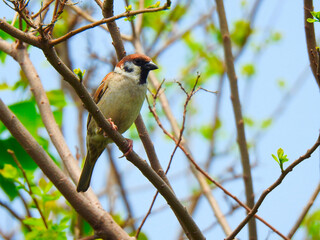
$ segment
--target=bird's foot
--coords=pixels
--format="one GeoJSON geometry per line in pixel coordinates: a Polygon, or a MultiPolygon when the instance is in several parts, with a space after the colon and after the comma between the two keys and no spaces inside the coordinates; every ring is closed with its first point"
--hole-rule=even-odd
{"type": "Polygon", "coordinates": [[[126,138],[127,142],[128,140],[129,146],[129,147],[127,151],[120,157],[118,158],[122,158],[125,157],[130,153],[133,151],[133,141],[130,139],[126,138]]]}
{"type": "Polygon", "coordinates": [[[113,130],[117,131],[118,129],[118,128],[114,122],[113,122],[111,118],[108,118],[107,120],[110,124],[113,130]]]}
{"type": "MultiPolygon", "coordinates": [[[[106,119],[109,123],[111,126],[113,130],[117,131],[118,129],[118,128],[114,122],[113,122],[111,118],[107,118],[109,119],[106,119]]],[[[107,133],[105,132],[100,128],[99,127],[98,133],[100,134],[102,133],[105,138],[109,137],[107,133]]]]}

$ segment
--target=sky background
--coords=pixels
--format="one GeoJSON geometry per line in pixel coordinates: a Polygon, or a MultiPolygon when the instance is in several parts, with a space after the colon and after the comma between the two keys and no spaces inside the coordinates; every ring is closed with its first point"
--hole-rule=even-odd
{"type": "MultiPolygon", "coordinates": [[[[243,107],[244,115],[258,121],[262,121],[270,117],[281,101],[283,97],[293,86],[297,86],[295,91],[291,92],[291,99],[269,129],[263,132],[256,152],[250,155],[252,161],[257,160],[259,165],[253,170],[254,188],[257,197],[279,177],[280,170],[275,161],[271,158],[271,154],[275,154],[278,148],[283,148],[291,163],[314,144],[319,133],[320,119],[320,99],[319,90],[309,68],[304,32],[303,11],[303,1],[275,0],[264,0],[259,8],[254,26],[255,31],[246,50],[236,64],[241,100],[246,103],[243,107]],[[268,46],[256,59],[252,44],[261,41],[270,30],[281,32],[282,41],[268,46]],[[252,79],[245,79],[240,73],[241,65],[255,61],[256,73],[252,79]],[[252,81],[250,95],[246,95],[246,81],[252,81]],[[284,89],[279,88],[277,80],[284,80],[286,84],[284,89]]],[[[281,185],[268,195],[259,210],[258,214],[282,233],[286,235],[291,228],[319,182],[319,149],[312,156],[290,172],[281,185]]],[[[121,159],[117,164],[122,173],[126,174],[125,185],[129,192],[135,215],[143,217],[149,206],[155,191],[142,175],[127,161],[121,159]]],[[[88,65],[86,44],[94,44],[96,51],[103,55],[113,51],[110,38],[103,30],[95,29],[75,37],[71,46],[75,68],[85,69],[88,65]]],[[[179,225],[173,214],[162,197],[158,197],[154,209],[165,207],[163,211],[150,216],[143,229],[152,240],[176,239],[179,225]]],[[[179,79],[179,68],[185,65],[189,55],[182,43],[176,43],[158,59],[159,77],[171,81],[179,79]]],[[[188,164],[184,156],[178,150],[168,176],[178,197],[183,199],[189,196],[193,188],[198,186],[191,174],[189,178],[178,178],[183,174],[187,174],[188,164]]],[[[32,48],[30,55],[47,90],[59,88],[59,77],[46,61],[41,51],[32,48]]],[[[218,134],[224,140],[228,140],[235,132],[232,108],[230,99],[229,84],[225,82],[221,112],[223,128],[218,134]]],[[[74,106],[69,99],[69,103],[64,112],[64,132],[71,151],[76,152],[77,139],[74,134],[76,126],[72,123],[77,117],[74,106]]],[[[193,99],[199,109],[198,119],[211,119],[213,109],[208,108],[208,104],[215,101],[216,97],[211,94],[201,92],[193,99]]],[[[161,131],[156,131],[153,138],[158,156],[162,164],[166,166],[174,145],[164,142],[161,131]]],[[[0,64],[0,82],[8,82],[12,84],[19,78],[17,62],[8,57],[6,65],[0,64]]],[[[208,211],[206,199],[201,199],[199,211],[195,213],[195,219],[202,230],[215,221],[212,211],[208,211]]],[[[225,5],[230,30],[233,22],[244,16],[240,6],[240,1],[226,0],[225,5]]],[[[100,179],[106,176],[107,160],[99,160],[96,166],[92,183],[93,188],[97,193],[106,183],[100,179]]],[[[198,135],[193,138],[188,140],[200,164],[207,159],[207,146],[198,135]]],[[[192,10],[183,24],[191,23],[197,15],[208,11],[211,1],[194,1],[192,10]]],[[[210,170],[212,176],[219,175],[228,163],[238,160],[235,150],[234,157],[216,159],[210,170]]],[[[238,180],[224,185],[228,190],[240,198],[244,199],[243,181],[238,180]]],[[[278,237],[257,220],[258,231],[260,239],[278,239],[278,237]]],[[[224,234],[218,225],[205,233],[206,239],[223,239],[224,234]]],[[[244,218],[244,210],[238,210],[228,220],[233,230],[244,218]]],[[[7,105],[28,96],[15,96],[5,91],[0,91],[0,96],[7,105]]],[[[111,70],[109,66],[104,65],[89,86],[97,86],[104,75],[111,70]]],[[[222,204],[221,209],[225,212],[229,209],[221,190],[217,189],[212,193],[222,204]]],[[[0,1],[0,18],[12,19],[13,13],[0,1]]],[[[122,19],[117,22],[122,33],[130,33],[130,25],[122,19]]],[[[0,222],[1,230],[11,226],[11,217],[5,215],[0,222]]],[[[181,106],[182,100],[172,106],[177,117],[181,121],[181,106]]],[[[146,158],[141,144],[136,140],[133,147],[142,157],[146,158]]],[[[257,129],[246,127],[248,142],[254,137],[257,129]]],[[[239,239],[247,239],[247,231],[245,227],[238,236],[239,239]]],[[[204,87],[216,91],[216,82],[212,81],[204,87]]],[[[300,229],[293,239],[302,239],[304,232],[300,229]]],[[[115,14],[122,12],[124,8],[122,4],[115,9],[115,14]]],[[[320,200],[316,199],[311,211],[319,207],[320,200]]],[[[145,103],[141,111],[143,115],[149,113],[145,103]]],[[[116,210],[125,215],[123,206],[118,205],[116,210]]],[[[315,10],[320,11],[320,3],[315,0],[315,10]]],[[[223,150],[227,141],[223,141],[217,147],[223,150]]],[[[102,197],[101,202],[108,208],[108,201],[102,197]]],[[[194,29],[195,33],[201,38],[201,29],[194,29]]],[[[241,173],[241,167],[238,163],[237,173],[241,173]]],[[[120,152],[116,150],[113,155],[120,156],[120,152]]],[[[102,16],[97,12],[95,17],[98,19],[102,16]]],[[[315,29],[319,30],[320,24],[315,24],[315,29]]],[[[197,117],[191,122],[197,125],[197,117]]],[[[0,208],[0,216],[5,212],[0,208]]],[[[127,47],[127,53],[133,50],[127,47]]],[[[247,1],[249,5],[253,1],[247,1]]],[[[80,6],[84,3],[80,1],[80,6]]],[[[1,193],[0,198],[4,197],[1,193]]]]}

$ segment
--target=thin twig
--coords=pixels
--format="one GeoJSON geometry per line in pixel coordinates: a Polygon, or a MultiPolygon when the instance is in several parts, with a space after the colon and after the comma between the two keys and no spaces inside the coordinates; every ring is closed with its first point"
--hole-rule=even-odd
{"type": "Polygon", "coordinates": [[[15,210],[10,207],[9,204],[3,203],[5,202],[0,201],[0,206],[5,207],[3,208],[7,209],[8,212],[15,218],[25,227],[27,227],[25,228],[29,230],[27,231],[31,231],[31,229],[29,225],[27,225],[23,222],[23,218],[18,215],[15,211],[15,210]]]}
{"type": "MultiPolygon", "coordinates": [[[[98,21],[98,20],[95,19],[90,15],[86,12],[82,10],[82,9],[75,5],[71,4],[72,5],[68,5],[67,7],[72,9],[75,12],[86,20],[92,23],[94,23],[98,21]]],[[[132,37],[127,35],[121,34],[122,39],[126,41],[131,41],[132,39],[132,37]]],[[[101,25],[99,26],[108,32],[110,31],[108,29],[106,25],[101,25]]],[[[138,15],[141,16],[143,15],[138,15]]]]}
{"type": "Polygon", "coordinates": [[[258,209],[268,194],[278,186],[279,186],[287,174],[292,171],[294,167],[301,163],[304,159],[310,158],[311,154],[319,147],[320,143],[320,134],[315,144],[303,155],[296,160],[291,164],[283,171],[278,179],[269,187],[263,192],[257,202],[254,206],[250,211],[246,217],[238,226],[226,239],[227,240],[232,240],[241,230],[248,222],[254,215],[258,210],[258,209]]]}
{"type": "MultiPolygon", "coordinates": [[[[185,147],[181,144],[179,144],[179,148],[183,151],[186,156],[197,170],[210,181],[223,191],[224,193],[233,199],[241,206],[247,210],[249,212],[252,210],[245,204],[239,200],[236,196],[232,194],[226,189],[218,182],[215,180],[205,171],[198,165],[190,154],[185,147]]],[[[158,126],[161,128],[165,135],[166,135],[170,138],[175,142],[177,141],[175,137],[164,128],[157,114],[149,107],[150,110],[154,117],[157,122],[158,126]]],[[[254,217],[261,221],[263,223],[284,239],[288,238],[282,234],[263,219],[257,215],[254,215],[254,217]]]]}
{"type": "Polygon", "coordinates": [[[133,221],[132,220],[134,219],[133,214],[132,208],[129,202],[128,195],[126,191],[123,183],[123,179],[122,179],[120,174],[118,170],[111,152],[110,147],[106,147],[110,163],[112,168],[118,185],[120,190],[121,195],[127,211],[128,217],[127,223],[128,222],[132,222],[132,230],[135,231],[135,226],[133,221]]]}
{"type": "Polygon", "coordinates": [[[17,118],[0,99],[0,119],[11,133],[17,140],[44,173],[73,207],[94,229],[97,236],[105,239],[116,240],[120,238],[127,240],[131,239],[125,231],[116,224],[110,215],[97,205],[93,204],[82,194],[77,193],[74,184],[71,183],[68,178],[53,161],[46,152],[37,142],[17,118]]]}
{"type": "Polygon", "coordinates": [[[8,149],[7,151],[11,156],[14,161],[15,162],[22,173],[25,180],[28,186],[28,190],[27,188],[26,190],[32,199],[40,215],[46,229],[48,229],[48,227],[47,222],[41,209],[37,199],[35,198],[32,190],[31,185],[23,168],[20,163],[15,154],[13,150],[8,149]]]}

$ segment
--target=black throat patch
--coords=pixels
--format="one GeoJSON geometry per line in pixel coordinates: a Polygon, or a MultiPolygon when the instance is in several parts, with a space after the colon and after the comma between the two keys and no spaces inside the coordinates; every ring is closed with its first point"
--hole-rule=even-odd
{"type": "Polygon", "coordinates": [[[141,85],[146,84],[147,80],[147,75],[148,77],[149,70],[145,69],[142,68],[141,71],[140,75],[140,79],[139,84],[141,85]]]}

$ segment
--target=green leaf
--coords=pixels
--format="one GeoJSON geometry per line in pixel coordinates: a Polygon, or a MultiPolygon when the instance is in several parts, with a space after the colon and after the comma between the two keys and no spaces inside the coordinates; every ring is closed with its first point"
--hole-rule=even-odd
{"type": "Polygon", "coordinates": [[[82,82],[84,74],[85,74],[85,70],[82,71],[80,68],[75,69],[73,70],[75,74],[79,77],[80,81],[81,82],[82,82]]]}
{"type": "Polygon", "coordinates": [[[125,220],[123,218],[120,214],[113,214],[112,217],[115,222],[119,225],[122,226],[120,225],[124,224],[125,220]]]}
{"type": "Polygon", "coordinates": [[[271,35],[270,40],[274,42],[277,42],[281,40],[282,38],[282,34],[279,32],[273,32],[271,35]]]}
{"type": "Polygon", "coordinates": [[[15,185],[13,180],[11,179],[7,179],[0,175],[0,186],[1,188],[11,201],[13,201],[18,195],[19,197],[18,189],[16,185],[15,185]]]}
{"type": "Polygon", "coordinates": [[[273,154],[272,155],[272,156],[277,163],[279,163],[279,161],[277,157],[273,154]]]}
{"type": "MultiPolygon", "coordinates": [[[[9,39],[13,41],[15,41],[15,38],[13,37],[9,34],[3,31],[0,31],[0,38],[2,38],[4,40],[9,40],[9,39]]],[[[27,25],[25,21],[22,19],[21,18],[22,28],[23,29],[25,29],[27,25]]],[[[19,21],[15,21],[14,26],[14,27],[19,29],[19,21]]],[[[11,24],[13,22],[11,21],[7,21],[7,23],[11,24]]]]}
{"type": "MultiPolygon", "coordinates": [[[[148,238],[146,234],[142,232],[140,232],[138,237],[137,240],[148,240],[148,238]]],[[[135,236],[136,234],[136,232],[133,232],[128,235],[132,236],[135,236]]]]}
{"type": "MultiPolygon", "coordinates": [[[[9,138],[4,140],[0,140],[0,169],[4,168],[5,164],[9,164],[13,166],[17,167],[16,163],[15,163],[10,155],[7,151],[9,149],[13,150],[17,158],[20,162],[22,166],[25,170],[29,170],[33,172],[37,167],[37,166],[32,159],[21,146],[17,141],[17,140],[10,136],[9,138]]],[[[9,198],[11,200],[18,196],[18,190],[14,183],[12,179],[7,179],[0,175],[0,186],[9,198]]],[[[20,170],[19,173],[20,175],[20,170]]]]}
{"type": "Polygon", "coordinates": [[[213,126],[208,124],[209,125],[205,125],[201,126],[200,131],[201,135],[206,139],[210,139],[212,138],[213,130],[214,132],[213,126]]]}
{"type": "Polygon", "coordinates": [[[247,76],[245,77],[250,77],[254,75],[255,73],[255,68],[253,64],[245,64],[247,65],[243,65],[241,71],[242,75],[247,76]]]}
{"type": "Polygon", "coordinates": [[[313,15],[312,16],[319,20],[320,18],[320,12],[311,11],[309,12],[313,15]]]}
{"type": "Polygon", "coordinates": [[[134,16],[130,16],[126,18],[125,17],[125,21],[133,21],[136,17],[136,15],[132,15],[134,16]]]}
{"type": "Polygon", "coordinates": [[[4,140],[0,140],[0,157],[1,155],[0,162],[0,169],[4,168],[5,163],[6,164],[10,164],[13,166],[17,167],[16,163],[15,163],[10,155],[7,151],[9,149],[13,150],[17,158],[20,162],[24,170],[30,170],[34,171],[37,167],[33,160],[26,152],[17,141],[14,137],[9,137],[9,138],[4,140]]]}
{"type": "Polygon", "coordinates": [[[316,22],[317,20],[316,19],[308,18],[307,17],[307,22],[312,23],[316,22]]]}
{"type": "Polygon", "coordinates": [[[48,98],[51,105],[56,107],[58,108],[62,108],[66,106],[67,105],[64,93],[63,91],[59,89],[60,90],[53,90],[46,92],[48,98]]]}
{"type": "Polygon", "coordinates": [[[29,217],[31,218],[27,218],[23,220],[23,223],[29,226],[34,227],[34,226],[41,227],[45,227],[43,222],[41,218],[33,218],[29,217]]]}
{"type": "Polygon", "coordinates": [[[31,189],[34,196],[40,196],[41,197],[42,196],[42,192],[40,188],[37,186],[33,185],[32,187],[31,185],[31,189]]]}
{"type": "Polygon", "coordinates": [[[47,182],[44,178],[40,178],[39,183],[40,184],[38,184],[41,190],[42,190],[44,194],[47,194],[51,189],[53,185],[53,183],[49,181],[47,182]]]}
{"type": "Polygon", "coordinates": [[[43,226],[40,225],[40,221],[43,223],[41,219],[37,219],[35,220],[30,222],[29,226],[31,226],[32,230],[32,231],[27,233],[26,235],[26,239],[29,240],[45,240],[43,239],[50,240],[55,240],[59,239],[63,240],[67,240],[66,233],[64,230],[66,226],[59,226],[59,224],[52,224],[49,220],[48,225],[48,229],[47,229],[43,226]]]}
{"type": "Polygon", "coordinates": [[[29,100],[25,101],[19,102],[9,106],[10,109],[17,117],[33,136],[37,138],[38,134],[37,131],[39,127],[43,127],[43,124],[40,116],[36,108],[36,104],[34,100],[29,100]]]}
{"type": "MultiPolygon", "coordinates": [[[[6,83],[1,83],[0,86],[0,90],[9,90],[11,87],[6,83]]],[[[1,51],[0,54],[1,56],[1,51]]]]}
{"type": "Polygon", "coordinates": [[[0,169],[0,173],[4,178],[11,179],[13,180],[18,178],[19,177],[19,173],[17,169],[10,164],[5,164],[3,169],[0,169]]]}
{"type": "Polygon", "coordinates": [[[70,17],[68,11],[63,11],[63,12],[60,16],[60,17],[57,22],[56,22],[54,26],[53,33],[54,38],[56,38],[60,37],[64,35],[69,31],[69,27],[70,21],[69,22],[70,17]]]}
{"type": "Polygon", "coordinates": [[[277,86],[278,84],[279,88],[284,89],[286,88],[286,81],[283,79],[278,79],[277,82],[277,86]]]}
{"type": "Polygon", "coordinates": [[[125,11],[128,12],[132,11],[132,5],[127,5],[129,6],[125,6],[125,11]]]}
{"type": "Polygon", "coordinates": [[[239,20],[235,22],[234,21],[234,25],[233,30],[230,35],[231,39],[238,47],[242,47],[244,44],[246,40],[250,35],[252,32],[252,30],[249,22],[245,20],[239,20]]]}
{"type": "Polygon", "coordinates": [[[146,8],[158,8],[160,5],[160,1],[157,1],[156,4],[151,5],[146,8]]]}
{"type": "Polygon", "coordinates": [[[4,51],[0,51],[0,59],[1,63],[5,63],[5,58],[6,60],[7,55],[4,51]]]}
{"type": "Polygon", "coordinates": [[[243,117],[244,123],[250,127],[253,127],[255,123],[253,119],[248,117],[243,117]]]}
{"type": "Polygon", "coordinates": [[[265,129],[271,126],[273,122],[273,121],[270,117],[269,119],[263,120],[261,124],[261,128],[264,129],[265,129]]]}
{"type": "Polygon", "coordinates": [[[306,229],[307,235],[310,237],[305,239],[310,239],[315,240],[319,239],[320,233],[320,209],[318,209],[313,212],[314,213],[309,213],[304,219],[302,223],[302,226],[306,229]]]}
{"type": "Polygon", "coordinates": [[[287,157],[287,155],[284,155],[284,152],[282,148],[279,148],[277,151],[277,155],[278,155],[277,157],[272,154],[272,156],[278,163],[282,172],[283,172],[283,166],[284,162],[286,162],[290,160],[287,157]]]}

